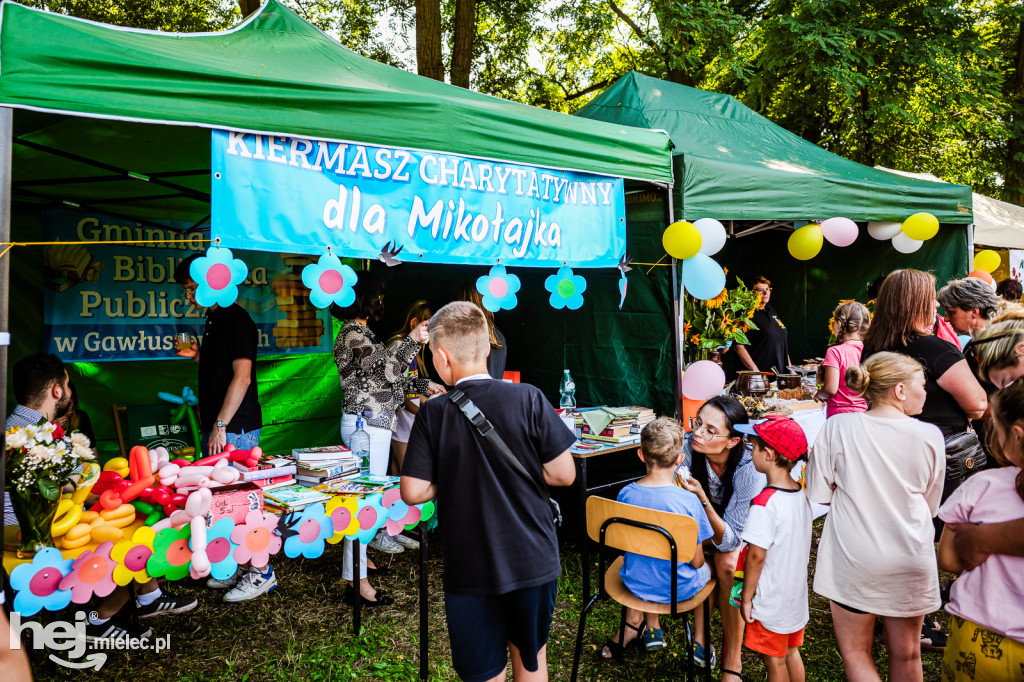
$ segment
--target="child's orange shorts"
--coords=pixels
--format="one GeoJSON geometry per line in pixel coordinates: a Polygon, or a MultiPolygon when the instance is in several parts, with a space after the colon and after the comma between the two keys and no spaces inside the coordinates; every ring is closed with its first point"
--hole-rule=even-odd
{"type": "Polygon", "coordinates": [[[791,634],[778,634],[767,629],[757,620],[746,625],[744,645],[750,650],[774,657],[786,657],[789,648],[799,647],[803,645],[805,628],[791,634]]]}

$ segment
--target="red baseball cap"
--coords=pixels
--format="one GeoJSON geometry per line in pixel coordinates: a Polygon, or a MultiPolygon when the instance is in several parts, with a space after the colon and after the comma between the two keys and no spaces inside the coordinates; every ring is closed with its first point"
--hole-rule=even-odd
{"type": "Polygon", "coordinates": [[[779,416],[774,416],[747,424],[735,424],[735,430],[745,433],[759,436],[774,450],[791,461],[796,461],[807,452],[808,446],[805,434],[797,422],[790,418],[779,416]]]}

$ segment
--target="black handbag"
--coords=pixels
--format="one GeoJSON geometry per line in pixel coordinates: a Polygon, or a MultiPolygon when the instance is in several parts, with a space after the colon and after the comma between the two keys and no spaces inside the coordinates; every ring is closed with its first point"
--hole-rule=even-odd
{"type": "Polygon", "coordinates": [[[562,517],[558,503],[549,496],[545,485],[533,477],[514,454],[495,430],[492,424],[473,402],[460,390],[454,390],[448,394],[452,402],[457,406],[467,419],[476,429],[480,435],[492,445],[511,468],[524,479],[528,481],[541,497],[547,501],[550,507],[555,525],[560,526],[562,522],[562,517]]]}
{"type": "Polygon", "coordinates": [[[946,478],[951,481],[962,482],[979,471],[987,463],[987,457],[977,433],[969,426],[966,431],[949,436],[945,440],[946,468],[946,478]]]}

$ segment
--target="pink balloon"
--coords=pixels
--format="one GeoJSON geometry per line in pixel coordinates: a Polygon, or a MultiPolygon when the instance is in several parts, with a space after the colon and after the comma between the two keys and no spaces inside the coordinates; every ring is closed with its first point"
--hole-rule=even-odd
{"type": "Polygon", "coordinates": [[[822,221],[820,224],[824,238],[834,245],[840,247],[848,246],[854,242],[858,235],[858,228],[855,222],[845,217],[835,217],[822,221]]]}
{"type": "Polygon", "coordinates": [[[721,392],[725,385],[725,375],[723,369],[717,364],[709,360],[702,360],[693,363],[687,368],[682,378],[681,390],[685,397],[694,400],[707,400],[721,392]]]}

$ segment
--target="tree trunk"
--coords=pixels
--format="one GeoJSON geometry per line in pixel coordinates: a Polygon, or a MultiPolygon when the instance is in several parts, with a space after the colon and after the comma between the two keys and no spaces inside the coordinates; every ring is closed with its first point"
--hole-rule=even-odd
{"type": "Polygon", "coordinates": [[[1011,109],[1010,116],[1010,133],[1008,141],[1004,170],[1003,199],[1018,204],[1024,203],[1024,21],[1021,21],[1012,62],[1010,66],[1011,73],[1007,87],[1011,109]]]}
{"type": "Polygon", "coordinates": [[[417,65],[419,75],[443,82],[445,77],[441,51],[441,19],[440,0],[416,0],[415,4],[416,20],[416,43],[417,65]]]}
{"type": "Polygon", "coordinates": [[[238,5],[240,9],[243,19],[245,19],[258,10],[261,4],[260,0],[238,0],[238,5]]]}
{"type": "Polygon", "coordinates": [[[464,88],[469,88],[473,53],[473,45],[476,33],[475,11],[476,5],[476,0],[456,0],[453,48],[451,70],[451,83],[464,88]]]}

